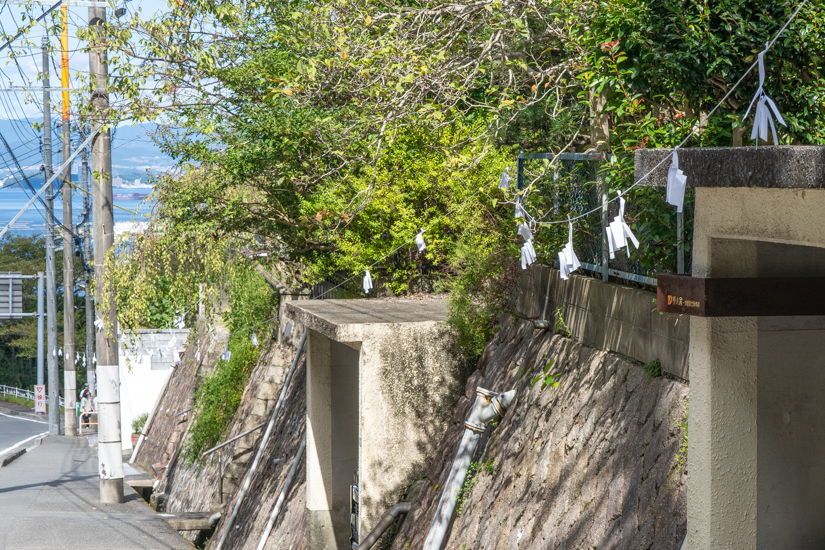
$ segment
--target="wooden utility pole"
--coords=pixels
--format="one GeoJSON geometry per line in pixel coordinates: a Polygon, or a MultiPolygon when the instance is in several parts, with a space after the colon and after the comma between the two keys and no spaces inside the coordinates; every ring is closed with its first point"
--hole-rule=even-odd
{"type": "MultiPolygon", "coordinates": [[[[47,338],[48,392],[48,403],[49,431],[50,435],[60,435],[59,388],[59,370],[57,352],[56,272],[54,233],[54,185],[45,191],[46,229],[46,292],[47,338]]],[[[52,174],[51,125],[50,111],[49,72],[49,55],[48,51],[49,43],[48,36],[44,35],[41,45],[42,56],[43,112],[43,133],[44,181],[48,181],[52,174]]]]}
{"type": "Polygon", "coordinates": [[[63,172],[62,176],[63,224],[62,233],[63,237],[64,323],[64,389],[65,411],[65,432],[67,436],[77,436],[75,348],[75,322],[73,253],[74,249],[72,207],[71,164],[65,161],[71,156],[71,140],[69,108],[68,29],[68,6],[64,3],[61,7],[62,24],[61,45],[62,123],[62,148],[63,172]]]}
{"type": "MultiPolygon", "coordinates": [[[[124,502],[120,415],[120,389],[117,340],[113,337],[117,330],[115,300],[111,295],[102,303],[100,290],[95,297],[96,316],[105,322],[106,328],[98,331],[96,341],[99,417],[99,440],[98,449],[100,484],[100,495],[102,503],[120,503],[124,502]]],[[[111,177],[111,144],[109,128],[102,128],[92,141],[93,200],[95,274],[97,288],[101,289],[103,285],[105,259],[114,242],[113,201],[111,177]]],[[[92,104],[94,112],[93,117],[96,126],[107,122],[109,111],[107,72],[107,52],[102,25],[106,22],[106,8],[93,7],[88,10],[89,25],[91,34],[89,66],[91,80],[93,87],[92,104]]]]}

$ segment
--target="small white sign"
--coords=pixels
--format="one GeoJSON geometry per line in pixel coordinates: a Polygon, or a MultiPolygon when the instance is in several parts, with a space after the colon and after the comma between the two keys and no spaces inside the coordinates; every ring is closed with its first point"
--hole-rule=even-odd
{"type": "Polygon", "coordinates": [[[35,403],[35,413],[46,413],[46,400],[45,385],[34,385],[35,403]]]}

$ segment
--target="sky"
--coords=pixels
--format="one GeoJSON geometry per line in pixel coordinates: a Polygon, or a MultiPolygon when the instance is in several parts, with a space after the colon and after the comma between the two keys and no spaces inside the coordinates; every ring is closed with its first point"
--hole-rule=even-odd
{"type": "MultiPolygon", "coordinates": [[[[0,51],[0,87],[0,95],[5,96],[0,103],[0,118],[9,119],[25,118],[42,119],[42,92],[30,93],[11,93],[6,90],[10,87],[40,87],[38,76],[42,68],[40,44],[44,35],[44,29],[42,24],[30,31],[27,37],[35,46],[21,45],[22,39],[15,40],[12,45],[0,51]],[[12,50],[16,55],[16,59],[12,59],[12,50]]],[[[69,4],[69,46],[70,88],[74,88],[78,83],[78,75],[88,72],[88,56],[79,49],[81,45],[77,38],[77,30],[86,24],[88,15],[88,7],[74,7],[69,4]]],[[[9,4],[0,4],[0,32],[13,36],[26,19],[26,9],[25,5],[9,4]]],[[[147,18],[150,14],[168,9],[168,3],[162,0],[136,0],[125,2],[118,0],[115,7],[127,7],[127,18],[134,12],[139,10],[142,17],[147,18]]],[[[50,83],[52,87],[60,87],[60,63],[59,36],[50,36],[50,42],[54,50],[51,58],[50,83]]],[[[60,94],[56,92],[52,94],[53,116],[59,113],[60,94]]],[[[35,17],[50,7],[54,2],[47,0],[42,5],[42,12],[34,5],[32,13],[35,17]]],[[[107,11],[107,17],[114,17],[113,11],[110,7],[107,11]]],[[[55,14],[59,17],[59,7],[48,18],[55,14]]]]}

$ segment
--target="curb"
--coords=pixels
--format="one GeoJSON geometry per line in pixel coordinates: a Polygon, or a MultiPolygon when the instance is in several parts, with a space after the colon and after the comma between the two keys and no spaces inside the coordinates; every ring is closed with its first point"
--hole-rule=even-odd
{"type": "Polygon", "coordinates": [[[22,448],[9,455],[2,459],[2,462],[0,462],[0,467],[4,467],[6,466],[27,452],[27,448],[22,448]]]}

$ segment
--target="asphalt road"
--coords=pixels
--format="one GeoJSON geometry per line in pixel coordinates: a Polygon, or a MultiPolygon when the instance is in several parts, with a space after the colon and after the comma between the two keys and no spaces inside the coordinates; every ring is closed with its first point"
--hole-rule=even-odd
{"type": "Polygon", "coordinates": [[[8,415],[0,413],[0,457],[6,454],[12,449],[31,445],[37,436],[44,435],[48,432],[48,424],[45,422],[41,422],[20,417],[8,415]]]}
{"type": "Polygon", "coordinates": [[[98,459],[94,450],[84,437],[46,436],[40,445],[33,446],[27,453],[0,470],[0,550],[194,550],[193,545],[168,525],[128,485],[124,488],[125,500],[123,504],[101,504],[99,496],[98,459]]]}

